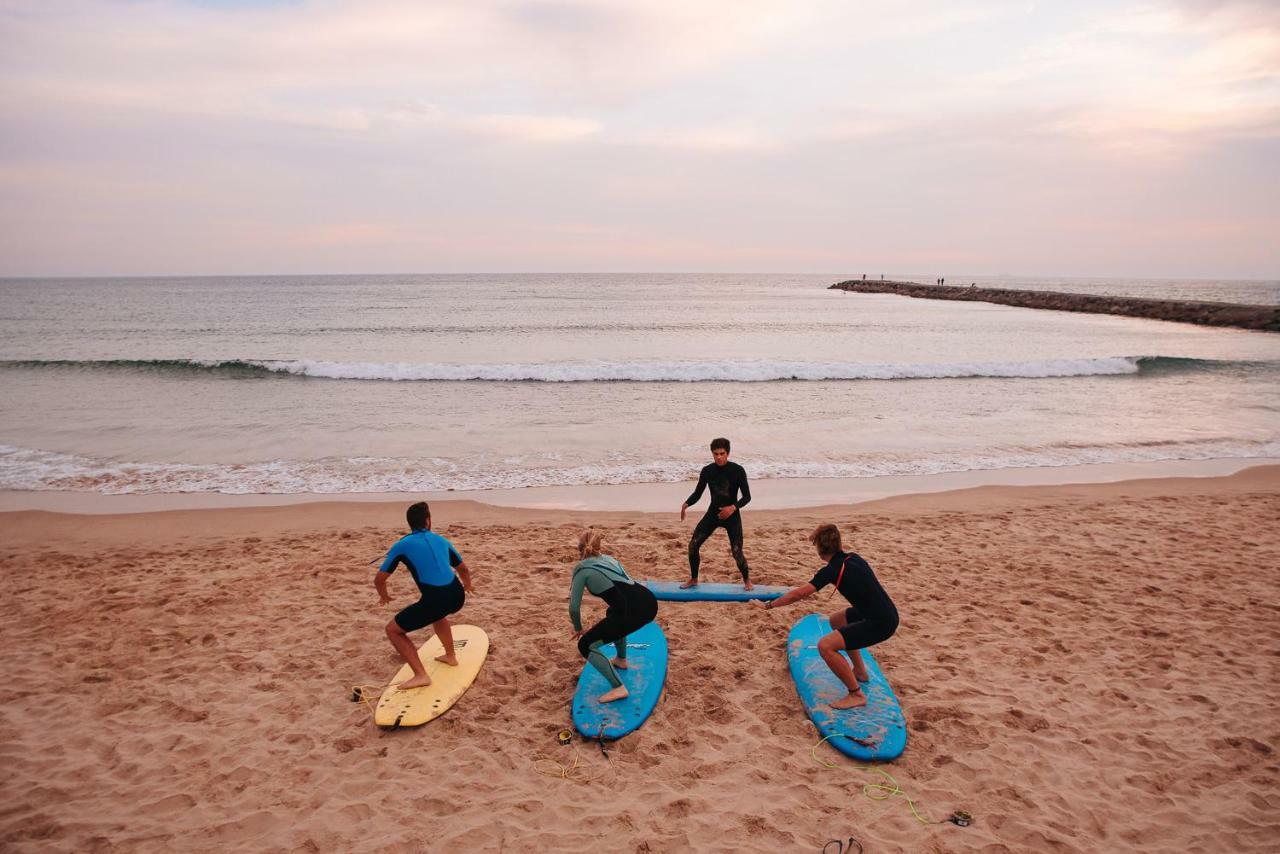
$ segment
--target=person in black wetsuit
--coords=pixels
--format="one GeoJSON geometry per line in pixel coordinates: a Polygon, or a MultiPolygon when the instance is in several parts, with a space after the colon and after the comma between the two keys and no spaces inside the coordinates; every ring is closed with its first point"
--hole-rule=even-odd
{"type": "Polygon", "coordinates": [[[685,520],[689,506],[697,503],[705,489],[710,488],[710,503],[707,511],[695,528],[688,547],[690,578],[681,588],[697,586],[701,546],[718,528],[723,527],[728,535],[732,554],[747,590],[754,589],[749,577],[749,569],[743,549],[743,530],[739,510],[751,500],[745,470],[739,465],[728,461],[730,442],[725,438],[715,438],[710,445],[714,462],[702,468],[697,486],[694,491],[682,505],[680,512],[681,521],[685,520]]]}
{"type": "Polygon", "coordinates": [[[870,676],[858,650],[880,643],[892,636],[898,627],[899,617],[894,604],[879,582],[869,564],[857,554],[843,551],[840,533],[834,524],[822,524],[808,538],[826,564],[808,583],[792,589],[778,599],[757,604],[767,610],[791,604],[809,596],[828,584],[833,585],[852,606],[830,614],[829,622],[833,631],[820,639],[818,649],[823,660],[848,689],[848,695],[829,704],[835,709],[847,709],[865,705],[867,700],[858,683],[869,681],[870,676]],[[841,654],[842,649],[850,652],[848,661],[841,654]]]}

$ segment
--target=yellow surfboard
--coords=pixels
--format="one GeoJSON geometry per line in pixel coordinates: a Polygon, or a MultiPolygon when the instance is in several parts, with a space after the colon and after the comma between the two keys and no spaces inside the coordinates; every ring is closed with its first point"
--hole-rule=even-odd
{"type": "MultiPolygon", "coordinates": [[[[432,685],[401,691],[391,684],[383,693],[375,709],[375,723],[380,726],[393,728],[422,725],[445,713],[466,691],[475,679],[487,655],[489,644],[487,634],[477,626],[456,624],[451,627],[458,665],[454,667],[435,660],[435,656],[443,654],[443,646],[438,637],[433,636],[418,651],[427,673],[432,679],[432,685]]],[[[413,675],[409,664],[404,664],[393,679],[393,683],[406,680],[413,675]]]]}

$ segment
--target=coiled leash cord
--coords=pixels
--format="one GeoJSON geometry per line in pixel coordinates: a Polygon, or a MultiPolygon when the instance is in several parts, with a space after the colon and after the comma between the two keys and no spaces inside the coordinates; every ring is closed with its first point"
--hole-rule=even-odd
{"type": "MultiPolygon", "coordinates": [[[[859,764],[854,766],[859,770],[880,775],[886,782],[868,782],[863,784],[862,792],[865,797],[875,801],[885,801],[900,795],[906,800],[914,817],[923,825],[952,823],[960,827],[970,826],[973,817],[966,811],[956,811],[943,820],[937,821],[924,818],[917,809],[913,799],[903,790],[894,777],[880,767],[859,764]]],[[[834,733],[823,738],[811,747],[811,754],[815,761],[827,768],[837,768],[836,764],[825,761],[817,755],[817,748],[830,739],[839,736],[854,738],[841,733],[834,733]]]]}

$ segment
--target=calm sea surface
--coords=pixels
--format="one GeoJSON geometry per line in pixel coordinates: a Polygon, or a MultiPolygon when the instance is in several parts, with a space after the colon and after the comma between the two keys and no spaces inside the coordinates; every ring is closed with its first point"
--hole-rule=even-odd
{"type": "MultiPolygon", "coordinates": [[[[843,275],[561,275],[372,276],[0,281],[0,489],[127,492],[337,493],[675,481],[687,479],[708,459],[708,440],[724,434],[752,478],[847,477],[1151,460],[1280,457],[1280,336],[1131,319],[828,291],[843,275]]],[[[1280,282],[963,279],[982,285],[1267,304],[1280,304],[1280,282]]]]}

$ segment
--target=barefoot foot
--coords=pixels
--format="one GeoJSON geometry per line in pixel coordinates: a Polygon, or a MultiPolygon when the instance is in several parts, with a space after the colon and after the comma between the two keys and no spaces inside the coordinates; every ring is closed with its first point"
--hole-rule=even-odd
{"type": "Polygon", "coordinates": [[[425,687],[433,684],[430,676],[424,673],[422,676],[414,676],[395,685],[398,690],[407,690],[420,687],[425,687]]]}
{"type": "Polygon", "coordinates": [[[626,659],[616,657],[611,660],[611,664],[617,669],[625,670],[629,668],[629,666],[626,659]]]}
{"type": "Polygon", "coordinates": [[[456,655],[440,655],[435,657],[435,660],[446,664],[450,666],[458,666],[456,655]]]}
{"type": "Polygon", "coordinates": [[[850,709],[865,706],[867,703],[867,698],[860,689],[856,692],[852,692],[840,699],[834,701],[830,703],[831,708],[838,710],[850,709]]]}
{"type": "Polygon", "coordinates": [[[749,581],[744,581],[744,590],[750,591],[754,589],[754,585],[749,581]]]}
{"type": "Polygon", "coordinates": [[[696,579],[691,579],[686,582],[680,585],[680,589],[688,589],[697,586],[698,582],[696,579]]]}
{"type": "Polygon", "coordinates": [[[599,703],[608,703],[627,698],[630,694],[625,686],[620,686],[600,695],[597,699],[599,703]]]}

